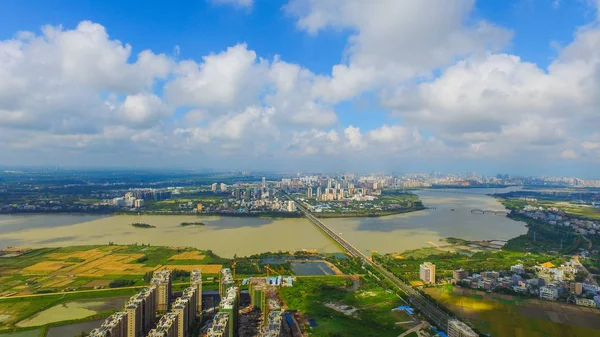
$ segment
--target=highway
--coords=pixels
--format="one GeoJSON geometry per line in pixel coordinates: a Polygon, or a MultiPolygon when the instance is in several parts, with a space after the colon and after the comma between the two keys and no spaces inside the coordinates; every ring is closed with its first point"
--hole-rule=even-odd
{"type": "Polygon", "coordinates": [[[445,331],[447,330],[448,321],[451,317],[446,313],[438,308],[436,304],[427,299],[409,285],[405,283],[379,264],[375,263],[360,251],[331,230],[318,219],[311,214],[302,204],[288,195],[290,199],[294,200],[297,208],[301,212],[322,231],[337,243],[352,256],[359,258],[365,263],[369,265],[378,271],[388,280],[408,296],[410,304],[417,309],[433,324],[445,331]]]}

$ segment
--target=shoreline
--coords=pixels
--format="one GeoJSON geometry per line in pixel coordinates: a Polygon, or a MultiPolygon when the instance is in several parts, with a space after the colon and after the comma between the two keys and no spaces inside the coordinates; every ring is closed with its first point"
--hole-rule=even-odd
{"type": "MultiPolygon", "coordinates": [[[[0,213],[0,215],[33,216],[31,215],[67,215],[100,216],[108,217],[121,215],[132,216],[183,216],[200,217],[207,216],[238,217],[242,218],[247,217],[253,218],[276,219],[299,218],[303,218],[302,213],[294,212],[277,214],[269,213],[204,213],[200,214],[194,213],[168,213],[146,212],[136,213],[138,212],[115,212],[105,213],[83,212],[16,212],[0,213]]],[[[430,209],[426,207],[419,208],[406,209],[395,211],[371,213],[364,214],[350,213],[346,214],[342,213],[326,213],[316,214],[316,218],[358,218],[381,217],[414,212],[430,209]]]]}

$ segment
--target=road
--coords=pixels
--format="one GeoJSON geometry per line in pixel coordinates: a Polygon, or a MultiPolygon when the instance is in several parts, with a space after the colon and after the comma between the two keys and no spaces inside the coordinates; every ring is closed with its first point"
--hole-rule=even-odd
{"type": "Polygon", "coordinates": [[[442,330],[446,331],[450,316],[439,308],[435,303],[431,302],[421,294],[415,290],[409,285],[405,283],[379,264],[374,262],[360,251],[331,230],[318,219],[311,214],[302,204],[295,200],[291,196],[287,196],[291,199],[294,200],[298,210],[304,214],[307,218],[333,240],[337,243],[352,256],[358,258],[381,273],[385,278],[393,284],[400,290],[408,296],[410,304],[417,309],[435,325],[442,330]]]}

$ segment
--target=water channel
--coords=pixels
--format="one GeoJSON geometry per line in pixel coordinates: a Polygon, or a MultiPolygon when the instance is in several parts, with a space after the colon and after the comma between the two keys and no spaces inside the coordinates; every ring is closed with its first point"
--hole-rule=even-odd
{"type": "MultiPolygon", "coordinates": [[[[313,249],[323,253],[333,253],[341,250],[306,219],[271,219],[240,217],[129,215],[108,216],[80,215],[0,215],[0,248],[9,246],[44,247],[114,243],[119,244],[144,243],[169,246],[191,246],[203,249],[210,249],[223,257],[241,256],[267,252],[313,249]],[[148,229],[131,227],[132,222],[143,222],[157,227],[148,229]],[[201,221],[206,225],[181,227],[180,222],[194,222],[201,221]]],[[[468,239],[508,239],[527,232],[524,223],[512,221],[504,216],[471,213],[471,209],[504,210],[503,206],[495,199],[485,195],[493,190],[474,189],[468,190],[418,191],[420,198],[429,209],[422,211],[377,218],[354,218],[326,219],[322,221],[358,248],[366,252],[371,250],[383,253],[395,252],[427,246],[429,242],[438,243],[439,239],[451,236],[468,239]]]]}

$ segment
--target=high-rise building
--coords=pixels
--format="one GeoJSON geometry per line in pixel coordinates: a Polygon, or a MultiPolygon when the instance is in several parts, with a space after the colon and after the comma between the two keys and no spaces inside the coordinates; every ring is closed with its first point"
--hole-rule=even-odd
{"type": "Polygon", "coordinates": [[[156,315],[157,289],[154,285],[149,288],[145,288],[136,295],[130,298],[130,299],[125,306],[125,311],[127,315],[127,337],[142,337],[150,330],[154,323],[156,315]]]}
{"type": "Polygon", "coordinates": [[[172,281],[171,280],[171,270],[164,270],[160,271],[154,271],[153,277],[150,284],[156,286],[157,292],[156,311],[164,311],[168,310],[170,301],[172,281]]]}
{"type": "Polygon", "coordinates": [[[339,189],[337,190],[341,189],[341,184],[340,183],[336,183],[336,189],[339,189]]]}
{"type": "Polygon", "coordinates": [[[196,293],[195,295],[196,288],[190,287],[185,289],[181,297],[177,298],[172,307],[172,312],[178,315],[177,324],[177,331],[178,329],[177,337],[187,337],[190,333],[196,318],[196,293]]]}
{"type": "Polygon", "coordinates": [[[178,315],[175,313],[168,313],[163,315],[159,321],[156,328],[150,331],[147,337],[178,337],[178,315]]]}
{"type": "Polygon", "coordinates": [[[191,286],[196,288],[196,298],[197,296],[196,303],[197,306],[196,311],[197,315],[201,315],[202,313],[202,275],[200,270],[193,270],[190,274],[190,284],[191,286]]]}
{"type": "Polygon", "coordinates": [[[218,312],[214,317],[213,321],[213,325],[208,329],[207,334],[208,337],[228,337],[230,331],[229,326],[230,324],[229,313],[223,312],[218,312]]]}
{"type": "Polygon", "coordinates": [[[224,183],[221,183],[220,185],[220,189],[222,192],[226,192],[228,187],[228,185],[224,183]]]}
{"type": "Polygon", "coordinates": [[[321,199],[321,187],[317,187],[316,194],[316,199],[319,200],[321,199]]]}
{"type": "Polygon", "coordinates": [[[332,179],[328,179],[327,184],[327,189],[331,189],[332,187],[332,179]]]}
{"type": "Polygon", "coordinates": [[[231,271],[232,270],[228,268],[224,268],[220,270],[219,290],[219,294],[222,299],[226,294],[229,288],[233,287],[234,285],[234,280],[231,271]]]}
{"type": "Polygon", "coordinates": [[[264,177],[262,177],[262,188],[265,189],[266,187],[266,178],[264,177]]]}
{"type": "Polygon", "coordinates": [[[436,280],[435,279],[435,265],[429,262],[426,262],[420,265],[420,279],[426,284],[435,284],[436,280]]]}
{"type": "Polygon", "coordinates": [[[218,184],[217,183],[213,183],[211,186],[211,188],[212,192],[216,192],[218,184]]]}
{"type": "Polygon", "coordinates": [[[295,205],[294,201],[290,200],[289,202],[288,200],[288,211],[290,212],[294,212],[295,210],[295,205]]]}
{"type": "Polygon", "coordinates": [[[203,209],[203,205],[200,203],[198,203],[197,206],[197,211],[198,213],[202,212],[203,209]]]}
{"type": "Polygon", "coordinates": [[[344,190],[342,189],[340,189],[338,195],[338,200],[343,200],[344,196],[344,190]]]}
{"type": "Polygon", "coordinates": [[[455,281],[459,281],[464,279],[468,277],[467,271],[463,270],[464,269],[453,270],[453,278],[455,281]]]}
{"type": "Polygon", "coordinates": [[[144,200],[142,199],[135,199],[134,202],[134,206],[135,208],[139,208],[143,207],[144,203],[144,200]]]}
{"type": "Polygon", "coordinates": [[[464,323],[458,320],[454,319],[448,321],[448,337],[476,337],[480,336],[476,333],[468,326],[464,323]]]}
{"type": "Polygon", "coordinates": [[[222,297],[219,307],[219,312],[228,313],[229,315],[229,332],[228,337],[234,337],[238,329],[238,313],[239,309],[238,288],[236,287],[230,287],[227,291],[224,297],[222,297]]]}
{"type": "Polygon", "coordinates": [[[117,312],[106,319],[102,324],[100,328],[93,329],[90,333],[88,337],[127,337],[128,328],[127,319],[127,312],[117,312]]]}
{"type": "Polygon", "coordinates": [[[312,187],[308,187],[307,192],[307,198],[312,198],[313,196],[313,191],[312,187]]]}
{"type": "Polygon", "coordinates": [[[241,198],[241,190],[238,188],[237,187],[234,191],[234,196],[236,200],[240,200],[241,198]]]}

